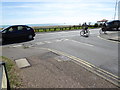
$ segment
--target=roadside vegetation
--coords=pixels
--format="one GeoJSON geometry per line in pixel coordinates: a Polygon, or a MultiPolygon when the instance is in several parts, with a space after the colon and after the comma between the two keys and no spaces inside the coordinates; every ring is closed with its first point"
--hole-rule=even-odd
{"type": "MultiPolygon", "coordinates": [[[[73,30],[83,29],[82,28],[82,26],[80,25],[74,25],[70,26],[71,25],[67,26],[43,26],[31,27],[34,28],[35,32],[47,32],[60,31],[73,30]]],[[[88,29],[89,28],[90,29],[99,28],[100,27],[97,23],[94,25],[89,25],[88,29]]]]}
{"type": "Polygon", "coordinates": [[[21,79],[19,77],[18,70],[14,61],[7,58],[3,56],[0,56],[0,58],[1,58],[3,62],[5,62],[8,76],[9,81],[11,89],[12,88],[17,88],[21,86],[21,83],[19,79],[21,79]]]}
{"type": "MultiPolygon", "coordinates": [[[[47,32],[60,31],[71,30],[75,30],[82,29],[82,26],[80,25],[60,25],[56,26],[35,26],[31,28],[34,28],[35,32],[47,32]]],[[[96,23],[93,25],[89,25],[89,29],[92,29],[102,27],[96,23]]],[[[3,28],[0,28],[1,31],[3,28]]]]}

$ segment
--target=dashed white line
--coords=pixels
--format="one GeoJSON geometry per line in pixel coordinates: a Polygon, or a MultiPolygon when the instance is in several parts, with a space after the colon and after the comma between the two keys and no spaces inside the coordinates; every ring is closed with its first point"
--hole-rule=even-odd
{"type": "Polygon", "coordinates": [[[63,40],[55,40],[55,42],[61,42],[63,40]]]}
{"type": "Polygon", "coordinates": [[[86,43],[80,42],[73,40],[71,40],[71,41],[82,44],[89,46],[94,46],[94,45],[86,43]]]}
{"type": "Polygon", "coordinates": [[[14,45],[13,47],[15,48],[16,47],[21,47],[23,45],[14,45]]]}
{"type": "Polygon", "coordinates": [[[37,45],[41,45],[46,43],[40,42],[36,42],[37,45]]]}
{"type": "Polygon", "coordinates": [[[57,42],[68,41],[68,40],[73,42],[83,44],[89,46],[95,46],[91,44],[90,44],[77,41],[68,39],[56,39],[58,40],[49,41],[37,42],[36,43],[37,45],[41,45],[47,43],[52,43],[57,42]]]}
{"type": "Polygon", "coordinates": [[[47,41],[43,41],[46,43],[51,43],[53,42],[47,41]]]}

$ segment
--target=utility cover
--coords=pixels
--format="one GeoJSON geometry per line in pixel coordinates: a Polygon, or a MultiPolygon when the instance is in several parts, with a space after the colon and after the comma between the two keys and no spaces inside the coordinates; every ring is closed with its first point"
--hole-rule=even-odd
{"type": "Polygon", "coordinates": [[[25,68],[30,66],[30,65],[26,58],[21,58],[23,59],[19,59],[15,60],[16,63],[19,68],[25,68]]]}

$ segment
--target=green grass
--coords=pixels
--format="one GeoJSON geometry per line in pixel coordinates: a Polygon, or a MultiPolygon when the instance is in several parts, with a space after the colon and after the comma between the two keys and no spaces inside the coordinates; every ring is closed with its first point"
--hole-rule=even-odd
{"type": "Polygon", "coordinates": [[[96,27],[89,27],[89,29],[94,29],[96,27]]]}
{"type": "Polygon", "coordinates": [[[14,61],[11,60],[3,56],[0,56],[0,57],[2,60],[3,61],[6,63],[6,67],[9,80],[10,84],[10,87],[13,88],[20,87],[21,86],[21,82],[19,80],[19,76],[17,72],[18,71],[14,61]]]}

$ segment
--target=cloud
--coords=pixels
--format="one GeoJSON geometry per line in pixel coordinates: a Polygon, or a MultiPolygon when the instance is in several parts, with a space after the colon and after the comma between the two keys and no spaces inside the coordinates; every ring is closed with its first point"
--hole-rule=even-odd
{"type": "MultiPolygon", "coordinates": [[[[112,19],[114,12],[114,6],[115,2],[112,0],[34,0],[30,0],[30,2],[25,3],[21,2],[24,0],[20,0],[21,1],[19,3],[15,4],[15,1],[19,1],[19,0],[14,0],[14,2],[12,2],[13,5],[6,4],[8,3],[7,1],[5,5],[4,3],[3,6],[4,11],[3,13],[4,19],[3,24],[14,23],[18,24],[21,23],[34,23],[32,24],[41,23],[74,23],[91,22],[96,22],[97,20],[106,19],[112,19]],[[38,3],[34,3],[37,1],[39,1],[38,3]]],[[[29,1],[27,0],[24,2],[29,1]]],[[[11,1],[13,0],[9,0],[11,1]]]]}
{"type": "Polygon", "coordinates": [[[0,0],[3,2],[79,2],[83,0],[81,0],[0,0]]]}
{"type": "MultiPolygon", "coordinates": [[[[82,1],[91,2],[116,2],[113,0],[0,0],[3,2],[84,2],[82,1]]],[[[120,0],[118,0],[118,1],[119,1],[120,0]]]]}

